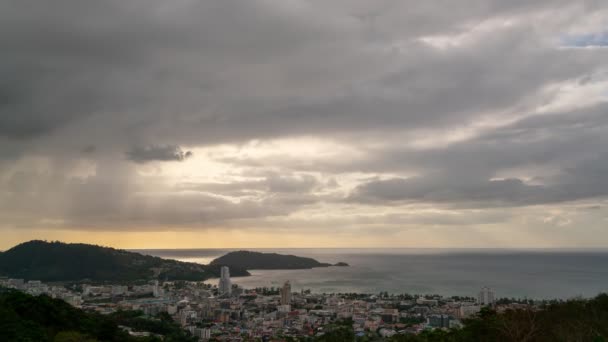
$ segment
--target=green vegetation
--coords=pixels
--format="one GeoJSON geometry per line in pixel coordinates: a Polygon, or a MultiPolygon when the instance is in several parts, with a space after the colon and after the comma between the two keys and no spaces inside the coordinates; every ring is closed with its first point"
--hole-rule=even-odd
{"type": "Polygon", "coordinates": [[[349,341],[354,341],[355,335],[352,329],[345,326],[339,326],[314,339],[315,341],[324,342],[349,341]]]}
{"type": "MultiPolygon", "coordinates": [[[[219,267],[188,263],[165,259],[117,249],[85,244],[68,244],[59,242],[31,241],[16,246],[5,252],[0,254],[0,275],[16,278],[32,279],[44,281],[78,281],[87,279],[91,281],[135,281],[141,279],[202,280],[219,276],[219,267]]],[[[234,276],[244,276],[250,274],[245,270],[236,267],[230,271],[234,276]]]]}
{"type": "Polygon", "coordinates": [[[136,331],[146,331],[154,334],[163,335],[163,341],[182,341],[186,342],[189,341],[196,342],[198,339],[189,335],[189,334],[173,321],[169,314],[165,312],[160,313],[155,319],[146,318],[141,311],[119,311],[109,315],[110,319],[120,325],[129,327],[136,331]]]}
{"type": "MultiPolygon", "coordinates": [[[[55,342],[130,341],[144,342],[161,341],[155,337],[145,337],[137,338],[120,329],[115,318],[94,313],[88,313],[73,307],[61,300],[51,298],[44,295],[35,297],[18,291],[0,289],[0,341],[23,342],[55,341],[55,342]]],[[[192,341],[184,338],[166,341],[192,341]]],[[[180,329],[176,325],[174,329],[180,329]]]]}
{"type": "Polygon", "coordinates": [[[352,328],[353,322],[352,318],[347,318],[349,319],[337,320],[331,324],[323,327],[324,333],[320,336],[315,337],[314,341],[326,342],[341,341],[354,341],[355,337],[355,334],[352,328]]]}
{"type": "Polygon", "coordinates": [[[246,251],[235,251],[227,254],[212,261],[210,265],[223,265],[231,267],[231,275],[233,273],[232,268],[236,267],[249,270],[254,269],[307,269],[319,267],[326,267],[331,266],[331,264],[325,263],[321,263],[315,259],[290,255],[284,255],[273,253],[265,253],[246,251]]]}
{"type": "Polygon", "coordinates": [[[54,299],[44,295],[35,297],[15,290],[0,289],[0,341],[13,341],[18,342],[37,341],[72,342],[114,341],[153,342],[162,341],[159,337],[154,336],[146,337],[132,337],[118,325],[128,327],[135,331],[144,331],[163,336],[162,340],[170,342],[192,342],[197,340],[173,322],[169,314],[163,313],[154,319],[147,318],[139,311],[121,311],[108,315],[86,312],[71,306],[62,300],[54,299]]]}
{"type": "Polygon", "coordinates": [[[438,330],[424,332],[419,335],[396,335],[390,340],[396,342],[458,342],[462,341],[497,342],[521,342],[586,341],[603,342],[608,341],[608,295],[602,294],[591,300],[572,300],[564,302],[556,302],[548,305],[541,310],[510,310],[503,313],[498,313],[489,309],[484,309],[477,317],[464,321],[465,325],[462,329],[454,329],[446,331],[438,330]]]}

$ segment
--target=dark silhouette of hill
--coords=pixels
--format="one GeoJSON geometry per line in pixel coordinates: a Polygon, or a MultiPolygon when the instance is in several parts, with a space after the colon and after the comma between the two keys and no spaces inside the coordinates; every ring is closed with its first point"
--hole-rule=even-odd
{"type": "MultiPolygon", "coordinates": [[[[0,254],[0,275],[16,278],[33,279],[44,281],[77,281],[87,279],[93,281],[131,281],[143,279],[202,280],[219,276],[219,266],[180,262],[107,247],[76,243],[72,244],[34,240],[16,246],[0,254]]],[[[245,276],[250,274],[244,269],[235,267],[230,272],[236,276],[245,276]]]]}
{"type": "Polygon", "coordinates": [[[307,269],[319,267],[327,267],[333,265],[326,263],[322,263],[312,258],[293,256],[295,255],[285,255],[274,253],[266,253],[247,251],[235,251],[213,260],[210,265],[225,265],[231,267],[231,275],[233,267],[247,269],[247,270],[258,269],[264,269],[268,270],[273,269],[307,269]]]}

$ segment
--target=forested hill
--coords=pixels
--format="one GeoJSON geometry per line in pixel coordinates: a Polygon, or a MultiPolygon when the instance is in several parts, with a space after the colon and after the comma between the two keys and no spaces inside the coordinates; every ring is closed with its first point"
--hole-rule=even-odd
{"type": "Polygon", "coordinates": [[[0,341],[36,341],[71,342],[79,341],[88,342],[100,341],[143,342],[159,342],[163,341],[186,342],[193,342],[199,340],[193,337],[172,320],[170,316],[164,313],[153,319],[145,318],[142,312],[134,311],[121,311],[108,315],[103,315],[74,308],[62,300],[51,298],[45,295],[39,296],[33,296],[13,290],[4,289],[0,288],[0,341]],[[118,327],[119,325],[131,327],[136,331],[147,331],[158,335],[162,335],[162,339],[156,336],[146,337],[133,337],[118,327]]]}
{"type": "MultiPolygon", "coordinates": [[[[130,281],[142,279],[203,280],[219,276],[219,265],[203,265],[192,263],[187,263],[139,254],[118,249],[85,244],[70,244],[59,242],[49,242],[35,240],[18,245],[0,254],[0,276],[48,281],[77,281],[86,279],[94,281],[130,281]]],[[[236,276],[250,275],[245,269],[234,267],[230,272],[236,276]]]]}
{"type": "Polygon", "coordinates": [[[232,268],[242,268],[250,270],[255,269],[307,269],[319,267],[327,267],[333,265],[326,263],[322,263],[312,258],[300,257],[292,255],[284,255],[273,253],[265,253],[246,251],[235,251],[227,254],[212,261],[210,265],[225,265],[230,266],[232,275],[232,268]]]}

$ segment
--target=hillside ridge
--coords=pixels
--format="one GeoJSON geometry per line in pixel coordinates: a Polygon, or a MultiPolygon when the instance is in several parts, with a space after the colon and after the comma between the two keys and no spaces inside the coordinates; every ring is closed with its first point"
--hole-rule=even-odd
{"type": "MultiPolygon", "coordinates": [[[[0,275],[16,278],[31,279],[46,281],[79,281],[83,280],[98,281],[132,281],[144,279],[194,280],[204,280],[219,276],[219,266],[183,262],[151,256],[109,247],[79,243],[66,243],[55,241],[32,240],[18,245],[0,254],[0,275]]],[[[246,276],[250,274],[245,270],[235,267],[230,272],[236,276],[246,276]]]]}
{"type": "MultiPolygon", "coordinates": [[[[241,250],[228,253],[211,261],[210,265],[225,265],[231,267],[237,267],[249,270],[253,270],[257,269],[262,270],[299,269],[308,269],[322,267],[329,267],[335,265],[320,262],[312,258],[306,257],[301,257],[293,255],[287,255],[275,253],[267,253],[241,250]]],[[[349,266],[345,263],[337,263],[341,266],[349,266]]]]}

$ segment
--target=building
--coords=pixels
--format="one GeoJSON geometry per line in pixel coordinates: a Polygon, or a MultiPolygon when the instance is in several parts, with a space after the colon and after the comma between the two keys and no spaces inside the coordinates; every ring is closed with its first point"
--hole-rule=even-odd
{"type": "Polygon", "coordinates": [[[478,305],[463,305],[459,308],[458,313],[458,317],[461,318],[467,318],[476,314],[481,311],[481,307],[478,305]]]}
{"type": "Polygon", "coordinates": [[[277,306],[277,311],[280,313],[289,313],[291,310],[291,306],[289,305],[281,305],[277,306]]]}
{"type": "Polygon", "coordinates": [[[25,285],[24,279],[8,279],[8,287],[20,290],[24,289],[25,285]]]}
{"type": "Polygon", "coordinates": [[[127,294],[128,290],[128,288],[127,286],[119,285],[112,285],[111,288],[111,292],[112,296],[121,296],[127,294]]]}
{"type": "Polygon", "coordinates": [[[154,298],[155,297],[162,297],[164,294],[163,288],[159,285],[159,281],[157,280],[155,280],[152,286],[152,290],[154,298]]]}
{"type": "Polygon", "coordinates": [[[292,294],[291,285],[289,281],[286,281],[283,286],[280,292],[281,292],[281,299],[280,301],[281,305],[290,305],[292,294]]]}
{"type": "Polygon", "coordinates": [[[397,333],[395,330],[391,329],[381,328],[378,332],[382,338],[389,338],[397,334],[397,333]]]}
{"type": "Polygon", "coordinates": [[[442,314],[439,314],[435,315],[430,315],[428,318],[428,325],[435,328],[449,328],[450,326],[450,317],[447,315],[442,314]]]}
{"type": "Polygon", "coordinates": [[[438,300],[434,299],[417,298],[416,303],[419,305],[435,306],[438,306],[438,300]]]}
{"type": "Polygon", "coordinates": [[[221,274],[218,287],[219,289],[219,295],[223,295],[230,296],[232,291],[232,286],[230,278],[229,268],[226,266],[222,266],[221,269],[221,274]]]}
{"type": "Polygon", "coordinates": [[[211,337],[211,330],[207,328],[197,328],[193,326],[188,330],[196,337],[198,337],[203,340],[209,340],[211,337]]]}
{"type": "Polygon", "coordinates": [[[399,311],[396,309],[384,309],[380,316],[383,322],[391,324],[391,323],[395,323],[399,322],[399,311]]]}
{"type": "Polygon", "coordinates": [[[484,305],[493,305],[495,301],[495,293],[488,287],[483,287],[479,293],[478,296],[478,304],[483,306],[484,305]]]}

